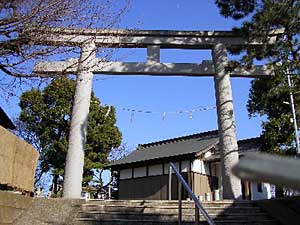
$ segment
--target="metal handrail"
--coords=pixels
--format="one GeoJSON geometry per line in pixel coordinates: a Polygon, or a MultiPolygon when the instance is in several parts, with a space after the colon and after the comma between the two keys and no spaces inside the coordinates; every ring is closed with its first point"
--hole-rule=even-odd
{"type": "Polygon", "coordinates": [[[209,225],[215,225],[215,224],[212,219],[208,214],[201,204],[200,202],[194,193],[186,182],[185,180],[179,172],[174,164],[175,163],[170,162],[170,165],[174,171],[176,175],[177,176],[184,187],[194,201],[196,206],[201,212],[205,218],[209,225]]]}

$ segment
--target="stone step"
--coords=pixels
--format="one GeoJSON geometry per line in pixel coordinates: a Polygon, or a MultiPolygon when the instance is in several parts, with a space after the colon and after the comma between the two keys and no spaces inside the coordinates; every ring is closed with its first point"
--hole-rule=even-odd
{"type": "MultiPolygon", "coordinates": [[[[176,214],[169,214],[147,213],[122,213],[118,212],[110,213],[88,212],[81,212],[79,215],[80,218],[88,218],[97,220],[110,219],[118,219],[141,220],[148,220],[173,221],[177,221],[178,219],[178,215],[176,214]]],[[[268,214],[264,213],[257,213],[253,214],[249,213],[245,214],[246,213],[240,214],[242,213],[225,213],[223,214],[210,214],[211,218],[215,219],[219,219],[244,220],[251,220],[251,218],[255,218],[257,220],[269,219],[269,218],[268,214]]],[[[183,214],[182,219],[184,221],[194,221],[195,217],[194,214],[183,214]]],[[[200,219],[204,221],[204,218],[201,214],[200,219]]]]}
{"type": "MultiPolygon", "coordinates": [[[[167,206],[178,205],[178,200],[165,201],[153,200],[102,200],[90,200],[85,203],[88,204],[109,205],[131,206],[141,205],[145,205],[152,206],[152,205],[167,206]]],[[[229,201],[212,201],[208,202],[208,201],[201,202],[201,203],[204,207],[207,206],[214,206],[224,207],[228,206],[233,207],[239,206],[237,207],[248,207],[253,206],[253,202],[249,201],[233,201],[227,200],[229,201]]],[[[184,205],[194,205],[194,201],[189,201],[185,200],[181,202],[184,205]]]]}
{"type": "MultiPolygon", "coordinates": [[[[178,225],[178,221],[170,222],[171,221],[150,220],[142,220],[144,221],[139,220],[119,219],[99,220],[95,220],[88,218],[81,218],[77,221],[76,225],[127,225],[178,225]]],[[[254,219],[252,220],[242,220],[238,221],[234,220],[214,220],[215,224],[218,225],[280,225],[276,220],[268,219],[258,220],[254,219]]],[[[181,225],[193,225],[196,223],[193,221],[185,221],[181,223],[183,224],[181,225]]],[[[202,221],[201,220],[200,225],[206,225],[209,223],[202,221]]]]}
{"type": "MultiPolygon", "coordinates": [[[[86,212],[104,212],[108,213],[113,212],[134,213],[148,213],[173,214],[177,214],[178,210],[178,208],[169,209],[167,208],[160,208],[162,209],[156,208],[150,208],[146,207],[140,208],[131,208],[121,207],[123,208],[117,207],[111,207],[109,208],[104,209],[94,208],[85,208],[81,211],[86,212]]],[[[246,208],[248,209],[229,208],[225,210],[220,208],[207,208],[204,210],[206,210],[208,214],[219,214],[223,212],[228,213],[258,213],[263,212],[263,210],[259,208],[246,208]]],[[[194,214],[195,210],[193,209],[183,208],[182,211],[183,214],[194,214]]]]}
{"type": "MultiPolygon", "coordinates": [[[[77,215],[77,225],[97,225],[145,225],[178,225],[178,201],[139,200],[110,200],[106,201],[100,200],[90,200],[81,206],[81,210],[77,215]]],[[[250,225],[279,225],[278,221],[273,219],[259,207],[250,201],[226,201],[201,202],[206,211],[214,220],[216,225],[237,225],[241,224],[250,225]]],[[[182,225],[189,225],[194,224],[195,215],[195,206],[193,201],[182,201],[182,217],[183,221],[182,225]]],[[[202,214],[200,212],[200,224],[207,224],[202,214]]]]}
{"type": "MultiPolygon", "coordinates": [[[[98,204],[90,203],[86,203],[85,202],[84,207],[100,207],[98,208],[105,207],[138,207],[136,208],[144,207],[163,208],[176,208],[178,207],[178,203],[176,204],[169,204],[171,205],[163,204],[127,204],[129,205],[123,204],[98,204]]],[[[221,209],[228,208],[244,208],[255,207],[255,205],[254,204],[250,205],[236,205],[238,204],[231,205],[227,205],[209,204],[203,204],[201,205],[205,208],[215,207],[216,208],[223,208],[221,209]]],[[[185,208],[195,208],[195,205],[193,204],[182,204],[182,207],[185,208]]]]}
{"type": "MultiPolygon", "coordinates": [[[[128,204],[129,203],[152,203],[171,204],[175,204],[179,201],[177,200],[120,200],[110,199],[106,200],[98,199],[89,199],[86,201],[91,202],[103,202],[107,203],[111,202],[118,203],[124,203],[124,202],[128,204]]],[[[235,202],[242,203],[252,203],[252,201],[248,200],[220,200],[216,201],[204,201],[202,202],[219,203],[237,203],[235,202]]],[[[182,200],[182,202],[189,203],[193,203],[193,200],[182,200]]]]}
{"type": "MultiPolygon", "coordinates": [[[[97,211],[104,212],[102,211],[111,212],[121,211],[124,212],[163,212],[161,213],[168,212],[177,212],[178,208],[178,206],[177,205],[169,206],[147,206],[149,205],[141,206],[127,206],[101,205],[97,205],[85,204],[81,207],[83,211],[97,211]]],[[[223,211],[236,212],[249,212],[247,211],[256,212],[262,212],[261,208],[257,207],[230,207],[226,208],[218,207],[214,207],[209,206],[204,208],[209,212],[219,212],[223,211]]],[[[194,212],[195,210],[194,206],[189,206],[183,205],[182,209],[183,209],[184,212],[194,212]]]]}

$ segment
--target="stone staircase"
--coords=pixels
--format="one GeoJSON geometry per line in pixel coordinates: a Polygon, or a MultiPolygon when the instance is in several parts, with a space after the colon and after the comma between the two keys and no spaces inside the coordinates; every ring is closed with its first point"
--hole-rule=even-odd
{"type": "MultiPolygon", "coordinates": [[[[76,218],[76,225],[148,225],[178,225],[178,201],[139,200],[107,200],[103,201],[99,200],[90,200],[83,204],[76,218]]],[[[237,225],[241,224],[250,225],[280,225],[278,221],[271,217],[261,208],[254,202],[248,201],[240,201],[236,202],[230,201],[217,201],[213,202],[203,202],[202,204],[217,225],[237,225]]],[[[182,201],[182,225],[195,224],[195,209],[192,201],[182,201]]],[[[200,224],[206,224],[204,217],[200,214],[200,224]]]]}

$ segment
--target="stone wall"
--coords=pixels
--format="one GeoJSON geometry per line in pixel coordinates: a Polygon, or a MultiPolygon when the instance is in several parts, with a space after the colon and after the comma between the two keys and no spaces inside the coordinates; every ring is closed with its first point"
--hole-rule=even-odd
{"type": "Polygon", "coordinates": [[[84,201],[79,199],[57,199],[35,198],[22,195],[7,191],[0,191],[0,225],[67,225],[72,225],[76,224],[76,219],[77,213],[81,210],[81,206],[84,201]]]}
{"type": "Polygon", "coordinates": [[[34,184],[34,176],[36,168],[37,161],[39,156],[38,152],[29,144],[23,141],[13,134],[1,126],[0,127],[0,184],[19,189],[20,190],[28,192],[32,192],[34,184]]]}
{"type": "Polygon", "coordinates": [[[25,212],[33,203],[33,198],[18,194],[15,194],[11,192],[5,191],[0,191],[0,224],[13,224],[13,222],[25,212]]]}

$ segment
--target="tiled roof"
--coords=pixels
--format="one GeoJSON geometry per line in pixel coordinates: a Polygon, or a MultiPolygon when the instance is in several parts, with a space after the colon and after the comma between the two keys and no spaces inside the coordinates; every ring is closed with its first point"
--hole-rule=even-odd
{"type": "Polygon", "coordinates": [[[207,148],[215,146],[218,142],[219,137],[218,136],[218,130],[212,131],[190,135],[171,139],[156,142],[140,145],[137,150],[133,151],[132,153],[125,157],[110,164],[109,167],[114,166],[151,160],[171,157],[184,155],[191,154],[195,154],[199,152],[207,149],[207,148]]]}
{"type": "MultiPolygon", "coordinates": [[[[252,138],[240,140],[238,142],[238,148],[239,156],[242,156],[244,153],[249,152],[256,152],[260,150],[262,144],[262,140],[261,137],[254,137],[256,138],[252,138]]],[[[217,149],[210,157],[203,159],[206,161],[218,161],[220,158],[219,149],[217,149]]]]}
{"type": "MultiPolygon", "coordinates": [[[[185,155],[196,154],[200,152],[204,152],[219,144],[219,139],[218,130],[214,130],[206,132],[179,137],[146,144],[139,145],[137,149],[127,156],[119,160],[113,162],[108,165],[108,167],[112,167],[123,166],[129,164],[154,160],[185,155]]],[[[256,151],[261,147],[261,143],[259,138],[252,138],[238,141],[239,148],[239,152],[250,151],[256,151]]],[[[219,154],[216,154],[211,156],[213,157],[219,158],[219,154]]]]}

